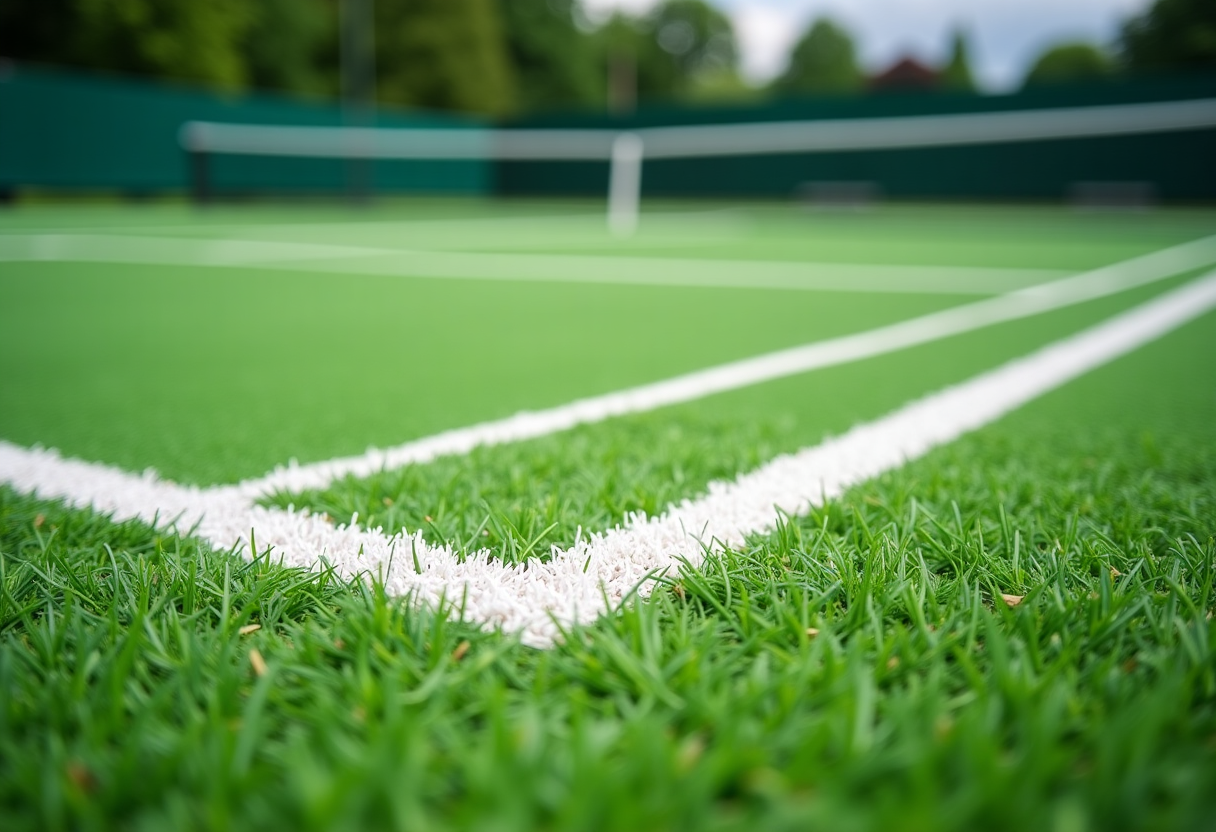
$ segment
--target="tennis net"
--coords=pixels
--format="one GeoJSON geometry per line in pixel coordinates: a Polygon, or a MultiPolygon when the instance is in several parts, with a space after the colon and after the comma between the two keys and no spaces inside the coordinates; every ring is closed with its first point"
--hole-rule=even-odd
{"type": "Polygon", "coordinates": [[[610,229],[621,236],[634,232],[638,223],[644,161],[694,158],[842,153],[1103,138],[1213,129],[1216,125],[1216,98],[1178,101],[1007,111],[842,119],[827,119],[650,127],[629,130],[607,129],[409,128],[287,126],[193,121],[182,125],[178,141],[191,158],[195,196],[204,200],[210,192],[209,159],[217,155],[300,157],[356,160],[607,161],[607,216],[610,229]]]}

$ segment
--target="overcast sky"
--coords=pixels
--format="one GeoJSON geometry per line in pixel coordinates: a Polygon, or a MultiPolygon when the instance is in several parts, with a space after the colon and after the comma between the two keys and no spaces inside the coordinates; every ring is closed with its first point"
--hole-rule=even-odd
{"type": "MultiPolygon", "coordinates": [[[[1046,46],[1066,40],[1086,40],[1107,45],[1114,40],[1122,20],[1144,9],[1152,0],[708,0],[732,17],[743,54],[743,72],[754,81],[764,81],[781,71],[789,48],[813,18],[826,14],[847,27],[857,40],[863,64],[870,69],[880,69],[907,53],[929,62],[940,62],[948,47],[950,32],[960,26],[968,33],[973,71],[982,87],[993,92],[1018,87],[1029,62],[1046,46]]],[[[603,14],[615,7],[638,12],[651,8],[658,0],[583,0],[589,13],[603,14]]]]}

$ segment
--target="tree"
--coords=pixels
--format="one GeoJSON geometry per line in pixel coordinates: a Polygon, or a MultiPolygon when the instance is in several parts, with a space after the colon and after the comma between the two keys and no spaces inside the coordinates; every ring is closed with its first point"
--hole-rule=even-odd
{"type": "Polygon", "coordinates": [[[200,83],[223,89],[239,89],[248,83],[248,69],[239,44],[255,19],[249,3],[239,0],[9,0],[0,5],[0,53],[10,58],[85,68],[111,70],[200,83]]]}
{"type": "Polygon", "coordinates": [[[257,88],[332,97],[338,90],[338,56],[336,47],[338,25],[336,4],[325,0],[253,0],[249,4],[252,11],[251,23],[240,43],[240,50],[246,59],[250,86],[257,88]]]}
{"type": "Polygon", "coordinates": [[[795,45],[791,53],[787,69],[774,83],[774,88],[782,92],[815,93],[848,92],[859,89],[863,81],[862,72],[858,66],[853,39],[846,30],[829,19],[821,18],[814,22],[795,45]]]}
{"type": "Polygon", "coordinates": [[[496,0],[380,0],[376,4],[377,97],[380,101],[410,106],[493,115],[509,112],[515,105],[513,76],[496,0]]]}
{"type": "Polygon", "coordinates": [[[635,108],[638,92],[638,66],[641,61],[649,59],[653,50],[649,45],[648,33],[642,20],[617,11],[599,26],[592,35],[599,60],[598,69],[605,83],[609,110],[618,113],[629,113],[635,108]]]}
{"type": "Polygon", "coordinates": [[[601,77],[606,81],[630,80],[641,97],[691,100],[738,98],[745,88],[738,78],[738,50],[731,20],[703,0],[666,0],[645,16],[635,17],[617,12],[600,26],[594,34],[600,56],[601,77]]]}
{"type": "Polygon", "coordinates": [[[941,71],[940,76],[942,86],[948,89],[964,91],[974,91],[975,87],[969,62],[968,47],[967,41],[962,31],[954,31],[950,59],[941,71]]]}
{"type": "Polygon", "coordinates": [[[77,0],[4,0],[0,5],[0,55],[11,59],[72,66],[88,66],[89,53],[94,51],[89,44],[89,34],[80,30],[81,18],[77,0]]]}
{"type": "Polygon", "coordinates": [[[637,28],[641,36],[637,56],[637,80],[639,93],[643,95],[685,97],[692,93],[699,83],[725,73],[733,72],[737,69],[738,51],[732,24],[728,18],[703,0],[668,0],[658,6],[640,22],[637,28]]]}
{"type": "Polygon", "coordinates": [[[603,103],[606,83],[593,38],[576,25],[577,0],[504,0],[500,4],[508,52],[516,78],[518,101],[521,108],[528,109],[594,105],[603,103]]]}
{"type": "Polygon", "coordinates": [[[1107,76],[1113,71],[1113,65],[1109,56],[1097,47],[1089,43],[1076,42],[1055,45],[1045,50],[1035,61],[1028,72],[1024,82],[1025,87],[1044,84],[1097,79],[1107,76]]]}
{"type": "Polygon", "coordinates": [[[1157,0],[1148,10],[1125,24],[1120,36],[1120,50],[1122,62],[1131,70],[1216,70],[1216,3],[1211,0],[1157,0]]]}

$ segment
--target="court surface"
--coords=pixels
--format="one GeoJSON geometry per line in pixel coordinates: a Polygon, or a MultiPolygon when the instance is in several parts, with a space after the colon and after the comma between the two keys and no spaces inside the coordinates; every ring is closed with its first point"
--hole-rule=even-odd
{"type": "MultiPolygon", "coordinates": [[[[1212,536],[1216,529],[1216,212],[1088,213],[1040,207],[894,205],[842,213],[779,205],[654,205],[629,240],[609,236],[599,204],[408,201],[364,207],[35,206],[0,214],[0,475],[4,482],[3,673],[15,684],[4,754],[28,753],[41,730],[62,739],[37,759],[93,769],[130,760],[107,740],[146,720],[137,755],[193,754],[229,719],[239,723],[215,759],[278,783],[260,798],[229,774],[167,765],[159,799],[122,773],[90,775],[139,822],[246,811],[244,823],[276,816],[317,769],[365,779],[323,807],[296,807],[298,823],[389,817],[395,825],[481,823],[499,788],[479,766],[527,772],[505,828],[595,826],[661,816],[671,828],[786,821],[965,825],[1021,777],[1032,817],[1181,823],[1208,807],[1213,733],[1212,536]],[[54,702],[105,674],[89,651],[143,670],[60,725],[54,702]],[[219,704],[175,709],[165,684],[195,702],[200,661],[232,685],[219,704]],[[20,646],[37,635],[81,640],[61,674],[43,648],[20,646]],[[427,788],[395,804],[390,784],[408,768],[427,788]],[[189,723],[196,734],[158,747],[156,730],[189,723]],[[884,770],[908,774],[865,806],[884,770]],[[1150,738],[1134,722],[1133,706],[1161,723],[1150,738]],[[413,729],[401,714],[426,712],[434,727],[413,729]],[[195,798],[182,783],[231,790],[195,798]],[[384,754],[374,777],[359,754],[384,754]],[[1128,796],[1134,782],[1159,797],[1128,796]]],[[[41,811],[83,818],[70,774],[41,811]]],[[[21,794],[34,770],[9,762],[0,772],[3,794],[21,794]]]]}

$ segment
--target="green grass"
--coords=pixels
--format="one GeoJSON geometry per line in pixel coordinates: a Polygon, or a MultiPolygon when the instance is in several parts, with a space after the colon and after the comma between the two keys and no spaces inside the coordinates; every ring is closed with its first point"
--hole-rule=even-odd
{"type": "Polygon", "coordinates": [[[0,491],[0,804],[8,829],[107,828],[694,829],[1198,829],[1216,807],[1216,629],[1212,624],[1216,519],[1216,329],[1210,316],[991,425],[711,561],[639,603],[543,652],[415,610],[372,587],[236,559],[131,523],[121,524],[0,491]],[[1001,593],[1026,596],[1015,608],[998,599],[1001,593]],[[255,649],[267,664],[262,676],[250,660],[255,649]]]}
{"type": "MultiPolygon", "coordinates": [[[[120,522],[0,488],[0,827],[14,829],[929,830],[1210,829],[1216,795],[1216,315],[1210,314],[982,429],[662,583],[652,594],[540,651],[386,594],[380,585],[243,558],[136,522],[120,522]]],[[[964,300],[960,298],[458,282],[244,269],[5,263],[0,274],[0,437],[206,484],[261,474],[276,463],[350,453],[772,349],[876,326],[964,300]]],[[[533,440],[269,499],[453,541],[518,561],[640,510],[655,512],[720,480],[1091,325],[1188,279],[1186,275],[1120,295],[877,358],[533,440]]],[[[632,242],[608,247],[597,205],[556,206],[402,202],[359,213],[329,208],[43,207],[0,215],[0,234],[63,230],[435,248],[1086,269],[1211,233],[1211,211],[1098,216],[1043,209],[899,207],[846,216],[754,205],[698,219],[660,217],[632,242]]]]}
{"type": "Polygon", "coordinates": [[[521,443],[477,449],[467,455],[447,457],[362,478],[345,477],[320,490],[274,494],[265,505],[306,507],[346,523],[356,513],[362,525],[390,532],[424,530],[429,540],[447,542],[465,553],[485,546],[508,561],[548,555],[552,546],[572,546],[579,531],[601,531],[623,522],[633,511],[657,515],[670,504],[700,495],[711,480],[730,480],[781,453],[792,452],[891,411],[917,397],[971,377],[1135,305],[1188,278],[1182,277],[1091,303],[993,327],[895,353],[743,389],[659,411],[625,417],[521,443]]]}
{"type": "Polygon", "coordinates": [[[1156,210],[1149,212],[1083,212],[1055,206],[880,205],[863,212],[812,211],[780,204],[659,203],[649,207],[637,236],[621,242],[606,234],[603,202],[478,202],[430,199],[390,201],[358,209],[317,205],[216,207],[201,211],[189,206],[44,206],[25,208],[0,218],[0,233],[68,230],[123,234],[217,237],[327,243],[410,249],[556,252],[691,257],[976,266],[992,265],[1068,269],[1091,268],[1208,234],[1216,227],[1216,212],[1210,209],[1156,210]]]}
{"type": "Polygon", "coordinates": [[[898,320],[958,302],[949,296],[858,296],[641,287],[558,285],[315,275],[239,269],[63,264],[8,264],[0,284],[0,435],[23,444],[39,442],[136,471],[152,465],[174,479],[206,484],[260,475],[294,457],[307,461],[363,452],[370,444],[389,445],[454,427],[660,379],[724,361],[898,320]]]}
{"type": "MultiPolygon", "coordinates": [[[[226,268],[73,263],[4,263],[0,288],[0,436],[25,445],[39,443],[132,470],[154,467],[174,480],[207,485],[260,475],[294,457],[303,462],[363,452],[369,445],[388,446],[439,431],[643,383],[717,363],[888,323],[975,298],[630,286],[528,284],[226,268]]],[[[52,231],[297,241],[347,245],[630,254],[1068,269],[1093,268],[1206,234],[1214,225],[1210,211],[1097,216],[1051,209],[892,207],[861,215],[835,215],[764,206],[713,212],[655,215],[636,239],[610,247],[598,205],[415,203],[406,201],[361,212],[320,207],[193,210],[185,206],[37,208],[0,215],[0,234],[52,231]]]]}

